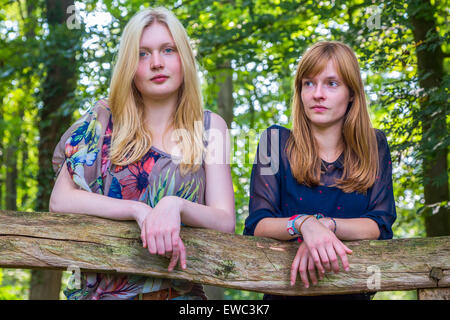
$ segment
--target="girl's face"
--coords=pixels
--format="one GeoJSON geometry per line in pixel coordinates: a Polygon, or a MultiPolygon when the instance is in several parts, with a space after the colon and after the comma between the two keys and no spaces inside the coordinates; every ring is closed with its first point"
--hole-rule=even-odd
{"type": "Polygon", "coordinates": [[[183,70],[180,57],[171,34],[166,26],[155,21],[153,24],[144,29],[140,40],[139,61],[134,80],[134,84],[140,92],[144,99],[158,100],[167,99],[177,94],[180,87],[183,81],[183,70]]]}
{"type": "Polygon", "coordinates": [[[339,76],[334,65],[333,61],[330,60],[322,72],[313,77],[303,77],[302,82],[301,97],[305,112],[312,125],[318,127],[329,127],[335,125],[342,125],[349,102],[353,100],[349,89],[339,76]]]}

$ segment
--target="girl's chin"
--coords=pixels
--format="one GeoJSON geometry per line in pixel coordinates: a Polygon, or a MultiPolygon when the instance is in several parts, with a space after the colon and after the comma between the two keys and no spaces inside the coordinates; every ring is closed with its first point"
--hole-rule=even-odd
{"type": "Polygon", "coordinates": [[[153,100],[160,100],[169,99],[173,97],[178,95],[178,90],[161,90],[155,91],[157,90],[151,90],[153,91],[141,92],[141,94],[144,99],[153,100]]]}
{"type": "Polygon", "coordinates": [[[336,125],[341,125],[343,122],[343,118],[335,119],[331,119],[323,117],[319,118],[317,117],[313,117],[309,119],[311,124],[311,125],[322,128],[330,127],[336,125]]]}

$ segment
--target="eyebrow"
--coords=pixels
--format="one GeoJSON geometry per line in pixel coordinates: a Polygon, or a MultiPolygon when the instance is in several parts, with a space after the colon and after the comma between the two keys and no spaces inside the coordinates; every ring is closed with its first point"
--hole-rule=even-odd
{"type": "MultiPolygon", "coordinates": [[[[176,47],[174,43],[170,42],[166,42],[160,45],[160,49],[161,47],[170,46],[176,47]]],[[[145,46],[140,46],[140,49],[145,49],[150,51],[151,49],[149,47],[145,46]]]]}
{"type": "MultiPolygon", "coordinates": [[[[340,81],[340,78],[338,76],[334,75],[330,76],[329,76],[324,79],[327,80],[336,80],[340,81]]],[[[310,80],[314,77],[303,77],[302,80],[310,80]]]]}

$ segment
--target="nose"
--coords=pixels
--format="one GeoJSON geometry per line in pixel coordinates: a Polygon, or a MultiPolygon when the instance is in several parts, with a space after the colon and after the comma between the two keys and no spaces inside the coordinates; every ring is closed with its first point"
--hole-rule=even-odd
{"type": "Polygon", "coordinates": [[[151,69],[159,69],[163,67],[164,66],[162,57],[161,56],[159,53],[160,52],[154,52],[153,54],[152,52],[150,64],[151,69]]]}
{"type": "Polygon", "coordinates": [[[315,86],[313,94],[313,98],[317,100],[321,100],[325,98],[323,88],[321,83],[319,83],[315,86]]]}

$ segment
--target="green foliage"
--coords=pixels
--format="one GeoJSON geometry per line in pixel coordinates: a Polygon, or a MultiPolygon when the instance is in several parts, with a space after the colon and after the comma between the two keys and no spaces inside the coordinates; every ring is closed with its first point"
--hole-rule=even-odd
{"type": "MultiPolygon", "coordinates": [[[[49,26],[46,22],[44,1],[0,1],[0,208],[4,208],[6,190],[5,181],[8,169],[5,163],[6,147],[14,145],[18,171],[17,186],[17,210],[30,211],[36,208],[39,134],[38,125],[51,127],[53,118],[78,116],[96,100],[108,96],[108,87],[122,29],[133,14],[145,6],[165,6],[174,12],[186,28],[197,56],[205,105],[209,110],[218,111],[218,94],[224,70],[232,70],[234,108],[234,116],[231,130],[234,146],[231,165],[235,193],[237,221],[236,233],[242,233],[248,209],[250,174],[260,132],[275,123],[289,127],[290,108],[293,78],[298,60],[309,45],[320,40],[340,40],[349,44],[356,52],[359,59],[374,126],[386,132],[391,149],[394,167],[393,177],[398,219],[393,227],[396,238],[425,236],[424,217],[436,207],[424,207],[423,157],[431,157],[441,150],[448,150],[449,141],[448,126],[450,119],[448,115],[449,59],[444,60],[441,87],[422,91],[419,84],[430,75],[418,73],[417,56],[419,50],[432,50],[439,45],[445,54],[449,48],[448,5],[443,1],[435,1],[432,17],[437,25],[438,35],[429,34],[426,43],[420,46],[415,42],[409,15],[420,15],[424,11],[422,5],[412,1],[387,0],[375,3],[369,0],[327,1],[232,0],[228,1],[198,0],[181,1],[91,0],[76,3],[82,18],[80,29],[69,31],[78,33],[76,38],[61,25],[49,26]],[[77,64],[78,81],[75,90],[69,93],[70,99],[62,102],[57,114],[41,117],[43,105],[42,85],[49,69],[56,65],[77,64]],[[447,127],[423,134],[422,121],[431,116],[445,118],[447,127]],[[369,23],[378,9],[380,24],[373,29],[369,23]],[[75,59],[53,60],[58,52],[75,59]],[[53,38],[48,36],[50,28],[60,29],[53,38]],[[78,37],[81,41],[71,41],[78,37]]],[[[4,276],[0,289],[0,299],[26,298],[29,276],[27,272],[2,269],[0,275],[4,276]]],[[[261,299],[261,294],[228,289],[225,293],[228,299],[261,299]]],[[[378,293],[376,298],[415,298],[414,294],[408,293],[378,293]]],[[[444,177],[434,182],[440,185],[448,183],[444,177]]],[[[54,86],[51,90],[65,89],[54,86]]],[[[449,206],[445,203],[435,205],[449,206]]]]}
{"type": "Polygon", "coordinates": [[[12,269],[0,269],[0,300],[26,300],[28,297],[30,274],[30,270],[12,269]]]}

